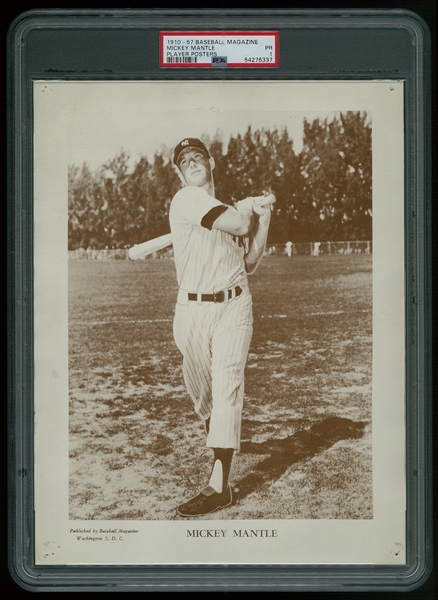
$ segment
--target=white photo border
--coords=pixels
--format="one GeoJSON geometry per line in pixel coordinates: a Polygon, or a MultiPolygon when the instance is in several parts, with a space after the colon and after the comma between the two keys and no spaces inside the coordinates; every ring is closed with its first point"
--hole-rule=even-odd
{"type": "MultiPolygon", "coordinates": [[[[405,388],[405,250],[404,193],[405,185],[404,144],[404,85],[402,81],[271,81],[111,81],[63,82],[46,80],[34,82],[34,307],[35,339],[35,565],[199,565],[203,564],[302,565],[406,565],[405,388]],[[198,99],[191,109],[200,111],[211,99],[213,85],[218,111],[232,104],[233,97],[256,98],[261,110],[305,110],[366,111],[372,114],[373,131],[373,423],[374,515],[373,520],[341,521],[314,520],[267,522],[265,526],[280,531],[276,539],[234,540],[195,540],[186,538],[187,521],[124,521],[98,521],[98,527],[139,530],[137,534],[126,537],[123,545],[78,542],[71,530],[96,526],[97,521],[68,521],[68,378],[67,177],[70,112],[79,108],[73,102],[72,89],[81,87],[84,92],[92,88],[123,89],[121,96],[130,97],[133,87],[166,86],[168,98],[183,96],[174,91],[191,85],[198,99]]],[[[235,528],[238,522],[208,521],[208,527],[235,528]]],[[[245,521],[244,528],[251,529],[251,521],[245,521]]]]}

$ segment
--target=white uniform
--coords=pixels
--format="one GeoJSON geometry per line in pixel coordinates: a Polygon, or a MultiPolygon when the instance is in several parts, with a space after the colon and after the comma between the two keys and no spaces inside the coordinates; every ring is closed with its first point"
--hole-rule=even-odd
{"type": "Polygon", "coordinates": [[[244,258],[244,248],[240,239],[219,230],[202,225],[203,219],[213,209],[220,211],[224,205],[200,187],[187,186],[176,193],[170,207],[170,221],[179,291],[174,320],[174,338],[183,356],[183,375],[189,393],[193,400],[196,413],[205,420],[210,418],[207,447],[240,449],[241,418],[244,390],[244,372],[252,331],[252,300],[248,287],[244,258]],[[201,294],[212,294],[223,290],[231,290],[229,300],[222,302],[202,301],[201,294]],[[197,300],[188,300],[188,293],[197,294],[197,300]],[[236,298],[236,288],[242,290],[236,298]]]}

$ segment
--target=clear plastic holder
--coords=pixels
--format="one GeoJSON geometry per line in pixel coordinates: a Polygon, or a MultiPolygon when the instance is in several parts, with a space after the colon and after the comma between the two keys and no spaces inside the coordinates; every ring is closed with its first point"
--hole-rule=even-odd
{"type": "MultiPolygon", "coordinates": [[[[432,567],[431,292],[431,111],[430,34],[422,18],[405,10],[102,10],[40,9],[21,14],[11,25],[8,36],[8,195],[10,376],[9,413],[9,570],[22,588],[36,591],[409,591],[425,583],[432,567]],[[171,146],[193,131],[215,150],[217,188],[232,201],[255,193],[226,170],[227,142],[269,149],[255,179],[267,164],[271,179],[263,184],[277,195],[265,255],[249,284],[254,298],[255,332],[247,366],[242,445],[234,475],[236,498],[232,506],[202,519],[183,519],[175,511],[183,485],[200,479],[203,435],[191,417],[175,347],[171,345],[172,316],[167,303],[178,295],[168,246],[155,252],[155,259],[131,262],[125,237],[108,204],[109,191],[123,203],[136,168],[151,169],[167,208],[171,184],[159,179],[170,174],[171,146]],[[370,165],[346,157],[348,127],[357,127],[348,147],[370,142],[370,165]],[[336,165],[351,160],[341,175],[317,177],[332,159],[336,165]],[[281,132],[295,172],[293,179],[281,157],[281,132]],[[361,194],[360,185],[369,185],[367,211],[352,198],[361,194]],[[299,178],[302,196],[291,202],[287,192],[299,178]],[[92,196],[80,189],[80,177],[96,182],[92,196]],[[306,336],[311,327],[320,327],[319,347],[306,336]],[[81,195],[85,221],[71,201],[81,195]],[[265,467],[259,465],[278,448],[276,462],[265,467]],[[357,212],[364,210],[364,231],[358,229],[357,212]],[[328,227],[342,207],[338,230],[328,227]],[[359,347],[367,363],[352,363],[359,347]],[[137,337],[143,327],[148,355],[137,337]],[[293,395],[292,407],[276,393],[293,395]],[[105,344],[114,363],[103,362],[105,344]],[[297,226],[289,216],[297,207],[297,226]],[[129,415],[127,405],[139,400],[129,415]]],[[[132,232],[132,245],[166,234],[160,221],[145,220],[142,240],[132,232]]]]}

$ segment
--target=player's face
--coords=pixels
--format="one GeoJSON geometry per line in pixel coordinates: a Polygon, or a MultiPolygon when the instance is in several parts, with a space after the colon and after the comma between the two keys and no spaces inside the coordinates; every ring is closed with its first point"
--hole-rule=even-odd
{"type": "Polygon", "coordinates": [[[179,169],[187,185],[202,186],[209,183],[211,180],[211,167],[209,157],[206,153],[201,150],[194,148],[188,148],[181,152],[178,162],[179,169]]]}

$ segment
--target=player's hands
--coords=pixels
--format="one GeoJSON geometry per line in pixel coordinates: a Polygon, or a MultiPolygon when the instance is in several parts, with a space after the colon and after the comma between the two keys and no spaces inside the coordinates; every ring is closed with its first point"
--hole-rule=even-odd
{"type": "Polygon", "coordinates": [[[244,199],[237,202],[235,207],[240,213],[253,212],[253,198],[249,197],[244,199]]]}
{"type": "Polygon", "coordinates": [[[269,195],[260,197],[254,198],[253,203],[253,209],[254,213],[260,216],[266,215],[270,213],[273,209],[273,205],[276,200],[274,193],[270,193],[269,195]]]}
{"type": "Polygon", "coordinates": [[[276,201],[274,193],[270,193],[270,194],[266,196],[250,197],[244,199],[237,202],[236,207],[237,210],[242,213],[250,211],[260,216],[265,215],[270,212],[273,208],[273,203],[276,201]]]}

